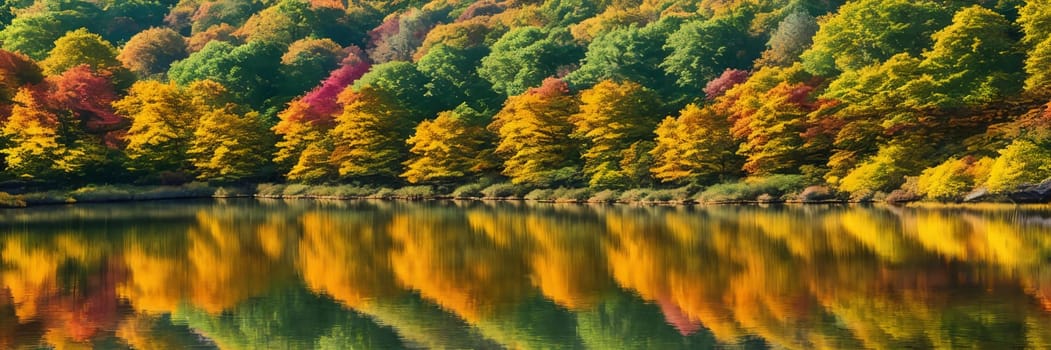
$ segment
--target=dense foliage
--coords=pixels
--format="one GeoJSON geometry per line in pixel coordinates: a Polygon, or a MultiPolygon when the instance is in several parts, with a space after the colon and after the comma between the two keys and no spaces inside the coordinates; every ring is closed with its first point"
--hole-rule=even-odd
{"type": "Polygon", "coordinates": [[[385,186],[416,184],[449,187],[474,182],[507,182],[529,189],[571,187],[621,191],[639,187],[688,186],[695,189],[752,176],[802,175],[807,183],[862,197],[901,188],[938,200],[957,200],[974,189],[1004,194],[1051,176],[1045,155],[1051,154],[1051,5],[1045,0],[990,1],[906,0],[801,1],[796,0],[714,1],[650,0],[613,1],[437,0],[428,1],[214,0],[28,0],[4,2],[0,21],[0,182],[53,184],[289,181],[315,183],[359,182],[385,186]]]}

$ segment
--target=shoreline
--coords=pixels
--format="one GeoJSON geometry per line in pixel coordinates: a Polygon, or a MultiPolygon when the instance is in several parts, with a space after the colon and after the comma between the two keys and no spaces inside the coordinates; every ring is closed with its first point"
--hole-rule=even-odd
{"type": "Polygon", "coordinates": [[[1004,208],[1051,207],[1051,203],[975,202],[951,203],[924,201],[898,202],[876,201],[856,201],[835,199],[815,200],[731,200],[703,202],[691,199],[657,200],[619,200],[551,199],[532,199],[521,196],[495,197],[460,197],[448,195],[414,196],[402,196],[390,194],[359,196],[295,194],[263,194],[246,191],[235,191],[231,193],[223,187],[198,187],[191,191],[181,187],[160,186],[162,187],[123,187],[123,191],[116,193],[93,193],[87,196],[78,196],[74,190],[64,195],[60,191],[35,192],[18,195],[10,195],[0,198],[0,209],[20,209],[38,207],[83,204],[126,203],[171,200],[230,199],[308,200],[321,201],[365,201],[369,200],[419,202],[432,201],[524,202],[552,204],[606,205],[663,206],[765,206],[788,205],[817,206],[868,205],[886,205],[900,207],[940,209],[980,209],[986,207],[1004,208]],[[12,202],[13,198],[19,202],[12,202]]]}

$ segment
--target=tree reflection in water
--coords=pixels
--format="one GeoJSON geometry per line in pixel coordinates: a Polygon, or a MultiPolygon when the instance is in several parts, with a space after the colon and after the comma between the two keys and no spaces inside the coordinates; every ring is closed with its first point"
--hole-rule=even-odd
{"type": "Polygon", "coordinates": [[[1051,209],[993,207],[936,209],[881,207],[717,207],[681,208],[504,203],[294,202],[249,201],[153,203],[45,208],[0,212],[0,348],[38,347],[287,348],[648,348],[773,347],[792,348],[1047,348],[1051,339],[1051,209]]]}

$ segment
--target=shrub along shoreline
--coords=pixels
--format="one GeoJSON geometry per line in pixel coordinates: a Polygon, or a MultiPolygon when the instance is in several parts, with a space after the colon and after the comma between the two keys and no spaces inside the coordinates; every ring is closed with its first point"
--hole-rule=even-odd
{"type": "MultiPolygon", "coordinates": [[[[273,184],[222,186],[195,182],[174,186],[91,185],[73,190],[54,190],[16,194],[0,192],[0,208],[22,208],[32,206],[89,203],[211,198],[250,198],[348,200],[372,199],[385,200],[457,200],[524,201],[559,203],[694,205],[775,204],[779,203],[820,204],[871,203],[877,202],[900,203],[920,202],[928,204],[943,203],[900,189],[890,193],[875,193],[860,197],[836,191],[824,186],[807,185],[804,177],[796,175],[778,175],[761,178],[751,178],[706,187],[642,188],[622,191],[564,187],[543,189],[534,189],[509,183],[479,183],[456,186],[411,186],[396,188],[368,185],[343,184],[339,185],[273,184]]],[[[954,201],[949,204],[990,203],[1051,203],[1051,181],[1040,184],[1023,186],[1011,193],[992,195],[980,190],[969,195],[966,201],[954,201]]]]}

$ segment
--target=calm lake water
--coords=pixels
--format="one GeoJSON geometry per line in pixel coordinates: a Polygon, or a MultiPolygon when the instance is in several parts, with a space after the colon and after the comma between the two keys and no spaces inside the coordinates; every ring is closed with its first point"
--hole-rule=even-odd
{"type": "Polygon", "coordinates": [[[843,206],[725,207],[692,208],[455,202],[373,202],[245,201],[158,202],[0,210],[0,348],[36,347],[286,349],[313,348],[521,348],[675,349],[680,348],[1051,348],[1051,209],[973,208],[965,210],[843,206]]]}

